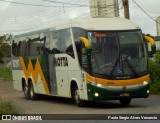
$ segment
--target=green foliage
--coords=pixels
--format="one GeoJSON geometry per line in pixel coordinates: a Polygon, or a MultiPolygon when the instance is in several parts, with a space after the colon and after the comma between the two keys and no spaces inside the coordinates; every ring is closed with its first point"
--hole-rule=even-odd
{"type": "Polygon", "coordinates": [[[0,36],[0,63],[3,63],[2,58],[5,57],[10,57],[11,51],[10,41],[12,37],[12,35],[11,34],[7,34],[7,35],[0,36]]]}
{"type": "Polygon", "coordinates": [[[150,89],[151,93],[155,93],[153,94],[158,93],[160,92],[160,51],[158,51],[155,56],[155,58],[151,60],[150,58],[149,61],[149,70],[150,74],[151,84],[150,89]]]}
{"type": "Polygon", "coordinates": [[[158,50],[156,54],[154,59],[157,64],[160,64],[160,50],[158,50]]]}
{"type": "Polygon", "coordinates": [[[11,69],[8,68],[2,65],[0,65],[0,79],[7,80],[12,80],[12,73],[11,69]]]}
{"type": "Polygon", "coordinates": [[[17,111],[15,106],[10,102],[2,101],[0,101],[0,114],[18,114],[18,111],[17,111]]]}

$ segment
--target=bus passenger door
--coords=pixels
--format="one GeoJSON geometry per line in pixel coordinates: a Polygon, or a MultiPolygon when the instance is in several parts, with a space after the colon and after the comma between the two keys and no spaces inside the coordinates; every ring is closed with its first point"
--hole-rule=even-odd
{"type": "Polygon", "coordinates": [[[51,31],[50,34],[50,47],[48,56],[49,62],[47,63],[49,63],[48,67],[49,65],[49,70],[50,82],[51,90],[51,94],[55,95],[59,94],[57,92],[57,81],[56,74],[55,61],[54,63],[55,58],[55,54],[57,54],[59,52],[57,48],[56,49],[57,43],[56,45],[57,39],[57,31],[51,31]]]}
{"type": "Polygon", "coordinates": [[[56,95],[57,95],[57,83],[56,80],[57,82],[56,76],[56,72],[54,63],[54,59],[55,55],[53,54],[49,54],[49,70],[50,82],[51,90],[51,94],[56,95]]]}

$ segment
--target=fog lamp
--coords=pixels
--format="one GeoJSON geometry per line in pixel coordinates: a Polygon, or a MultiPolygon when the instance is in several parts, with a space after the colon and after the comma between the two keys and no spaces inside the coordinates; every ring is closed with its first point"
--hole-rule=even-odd
{"type": "Polygon", "coordinates": [[[100,95],[97,93],[95,93],[95,96],[98,97],[100,95]]]}

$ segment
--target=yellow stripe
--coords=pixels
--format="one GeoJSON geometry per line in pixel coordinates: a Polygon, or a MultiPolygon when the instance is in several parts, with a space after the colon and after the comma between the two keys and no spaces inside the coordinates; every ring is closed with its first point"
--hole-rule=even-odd
{"type": "Polygon", "coordinates": [[[41,80],[43,83],[44,88],[46,92],[46,94],[50,94],[49,87],[48,89],[47,83],[42,70],[40,63],[38,58],[37,57],[35,69],[33,69],[33,65],[32,64],[31,59],[29,59],[28,68],[26,68],[23,58],[24,57],[19,57],[20,62],[23,70],[24,72],[24,74],[27,80],[30,78],[28,77],[32,75],[33,79],[35,83],[35,86],[37,84],[38,76],[39,74],[41,78],[41,80]]]}
{"type": "Polygon", "coordinates": [[[141,83],[145,81],[149,80],[149,74],[139,78],[134,79],[122,80],[110,80],[106,79],[98,78],[91,76],[88,74],[86,74],[86,82],[89,83],[90,83],[89,80],[95,82],[106,85],[111,86],[122,86],[133,85],[141,83]]]}

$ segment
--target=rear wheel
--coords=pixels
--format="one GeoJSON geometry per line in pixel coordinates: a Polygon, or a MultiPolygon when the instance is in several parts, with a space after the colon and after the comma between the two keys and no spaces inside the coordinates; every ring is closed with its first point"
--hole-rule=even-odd
{"type": "Polygon", "coordinates": [[[28,86],[24,81],[23,86],[23,90],[25,98],[29,100],[30,98],[28,86]]]}
{"type": "Polygon", "coordinates": [[[73,98],[76,105],[76,106],[81,107],[85,106],[85,101],[80,99],[80,96],[78,86],[74,86],[73,93],[72,97],[73,95],[72,99],[73,98]]]}
{"type": "Polygon", "coordinates": [[[29,94],[31,99],[33,100],[37,100],[38,98],[38,93],[37,95],[34,91],[34,88],[32,82],[30,82],[29,87],[29,94]]]}
{"type": "Polygon", "coordinates": [[[126,106],[130,104],[131,100],[131,98],[124,98],[120,99],[120,101],[121,105],[126,106]]]}

